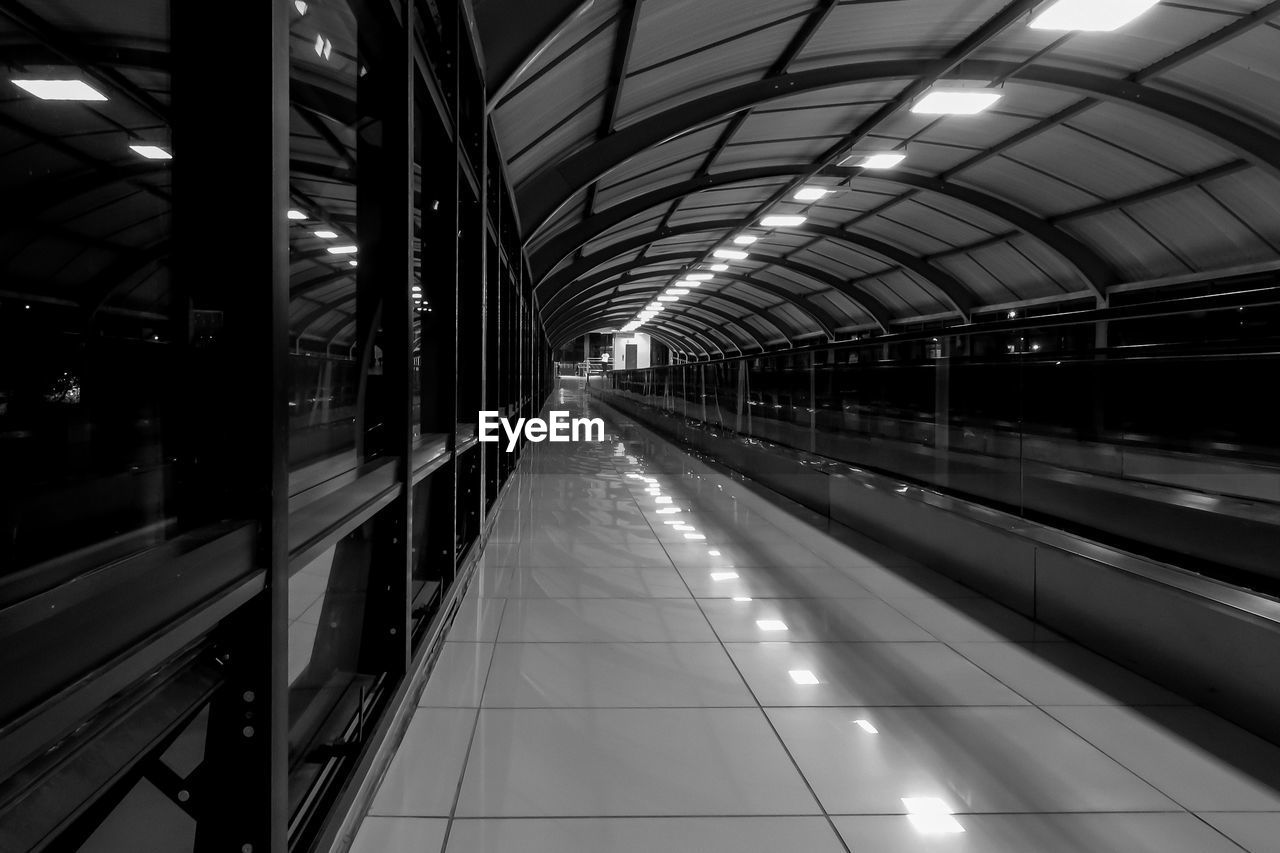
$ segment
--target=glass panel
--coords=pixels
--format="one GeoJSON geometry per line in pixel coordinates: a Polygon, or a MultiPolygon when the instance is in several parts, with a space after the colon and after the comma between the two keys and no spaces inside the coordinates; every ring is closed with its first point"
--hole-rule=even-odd
{"type": "Polygon", "coordinates": [[[92,2],[36,4],[0,19],[0,34],[8,61],[0,107],[0,193],[5,199],[0,255],[0,599],[4,601],[4,577],[25,568],[51,584],[182,532],[174,504],[174,389],[178,384],[176,349],[180,335],[169,271],[172,219],[169,46],[170,28],[168,0],[139,0],[123,9],[92,2]],[[74,64],[48,45],[47,32],[71,44],[92,43],[94,63],[74,64]]]}

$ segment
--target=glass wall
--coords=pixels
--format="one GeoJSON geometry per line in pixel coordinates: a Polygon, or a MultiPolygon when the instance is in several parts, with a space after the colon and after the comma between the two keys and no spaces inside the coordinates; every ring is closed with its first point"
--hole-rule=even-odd
{"type": "Polygon", "coordinates": [[[458,594],[486,529],[486,498],[500,492],[515,460],[486,461],[474,435],[480,405],[510,412],[538,406],[549,391],[549,359],[520,274],[525,265],[508,184],[489,142],[484,88],[468,16],[459,3],[272,0],[239,6],[233,35],[211,32],[207,8],[164,0],[7,5],[0,23],[9,76],[0,104],[0,175],[7,201],[0,247],[0,681],[0,848],[196,851],[303,849],[332,837],[404,679],[434,653],[442,615],[458,594]]]}
{"type": "Polygon", "coordinates": [[[1185,299],[1144,295],[1072,322],[1070,314],[1040,320],[1006,316],[953,333],[918,333],[791,353],[611,374],[611,389],[654,410],[714,429],[728,440],[748,436],[898,477],[1259,589],[1280,591],[1280,574],[1269,557],[1280,545],[1280,434],[1274,429],[1269,388],[1280,362],[1274,330],[1280,316],[1271,287],[1254,284],[1247,289],[1185,299]]]}

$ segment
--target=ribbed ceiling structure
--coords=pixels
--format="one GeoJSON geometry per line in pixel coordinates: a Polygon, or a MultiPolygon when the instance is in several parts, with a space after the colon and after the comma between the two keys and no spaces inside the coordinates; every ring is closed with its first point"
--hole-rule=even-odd
{"type": "Polygon", "coordinates": [[[1280,25],[1280,3],[1243,0],[1164,1],[1114,32],[1051,31],[1027,26],[1051,0],[599,0],[589,3],[477,0],[476,9],[488,66],[493,123],[516,193],[542,316],[552,343],[629,322],[684,271],[707,271],[712,252],[746,233],[759,238],[739,261],[663,311],[644,328],[688,357],[716,357],[884,331],[928,321],[963,322],[984,309],[1087,299],[1102,305],[1115,287],[1261,266],[1280,259],[1280,25]],[[1002,97],[991,109],[973,116],[916,114],[911,107],[937,85],[997,87],[1002,97]],[[849,165],[878,150],[907,155],[895,169],[873,170],[849,165]],[[765,214],[802,214],[801,227],[759,228],[765,214]],[[813,203],[792,199],[801,186],[832,191],[813,203]]]}

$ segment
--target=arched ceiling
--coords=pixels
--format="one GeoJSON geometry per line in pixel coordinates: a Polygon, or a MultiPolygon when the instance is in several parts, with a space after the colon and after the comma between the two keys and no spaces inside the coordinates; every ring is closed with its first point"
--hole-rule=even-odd
{"type": "Polygon", "coordinates": [[[1250,0],[1165,1],[1115,32],[1053,32],[1027,26],[1049,0],[565,0],[542,5],[538,25],[514,38],[492,22],[519,19],[518,0],[477,0],[477,16],[490,65],[492,123],[516,190],[539,306],[553,344],[590,329],[617,328],[685,271],[707,267],[712,252],[743,232],[759,237],[746,258],[670,307],[666,338],[695,326],[705,339],[676,349],[697,356],[713,333],[748,351],[932,320],[961,322],[983,308],[1029,302],[1095,300],[1101,305],[1116,286],[1280,260],[1280,24],[1280,3],[1250,0]],[[998,86],[1003,96],[993,108],[974,116],[920,116],[909,109],[933,85],[951,81],[998,86]],[[902,152],[907,159],[891,171],[841,167],[849,153],[902,152]],[[760,228],[765,214],[805,214],[800,228],[760,228]],[[833,191],[815,203],[792,200],[803,185],[833,191]]]}

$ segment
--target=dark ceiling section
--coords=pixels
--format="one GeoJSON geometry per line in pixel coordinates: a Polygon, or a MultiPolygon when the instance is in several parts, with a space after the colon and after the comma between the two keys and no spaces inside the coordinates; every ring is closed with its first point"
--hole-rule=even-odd
{"type": "Polygon", "coordinates": [[[736,247],[748,252],[645,326],[677,339],[697,328],[701,342],[676,348],[695,356],[849,337],[927,322],[962,322],[978,311],[1087,300],[1104,306],[1113,290],[1280,266],[1280,32],[1280,3],[1249,0],[1164,1],[1114,32],[1053,32],[1027,26],[1049,0],[622,0],[548,4],[519,36],[501,31],[528,10],[517,0],[486,0],[480,11],[487,52],[515,76],[491,104],[496,133],[515,180],[542,317],[555,343],[586,330],[617,328],[689,271],[709,272],[715,249],[736,247]],[[922,115],[911,110],[932,88],[944,84],[998,88],[1000,101],[978,116],[922,115]],[[855,167],[865,153],[904,153],[906,160],[888,170],[855,167]],[[799,227],[761,227],[763,215],[805,215],[799,227]],[[829,191],[819,200],[796,201],[795,192],[808,186],[829,191]],[[748,246],[731,245],[740,234],[758,238],[748,246]]]}

